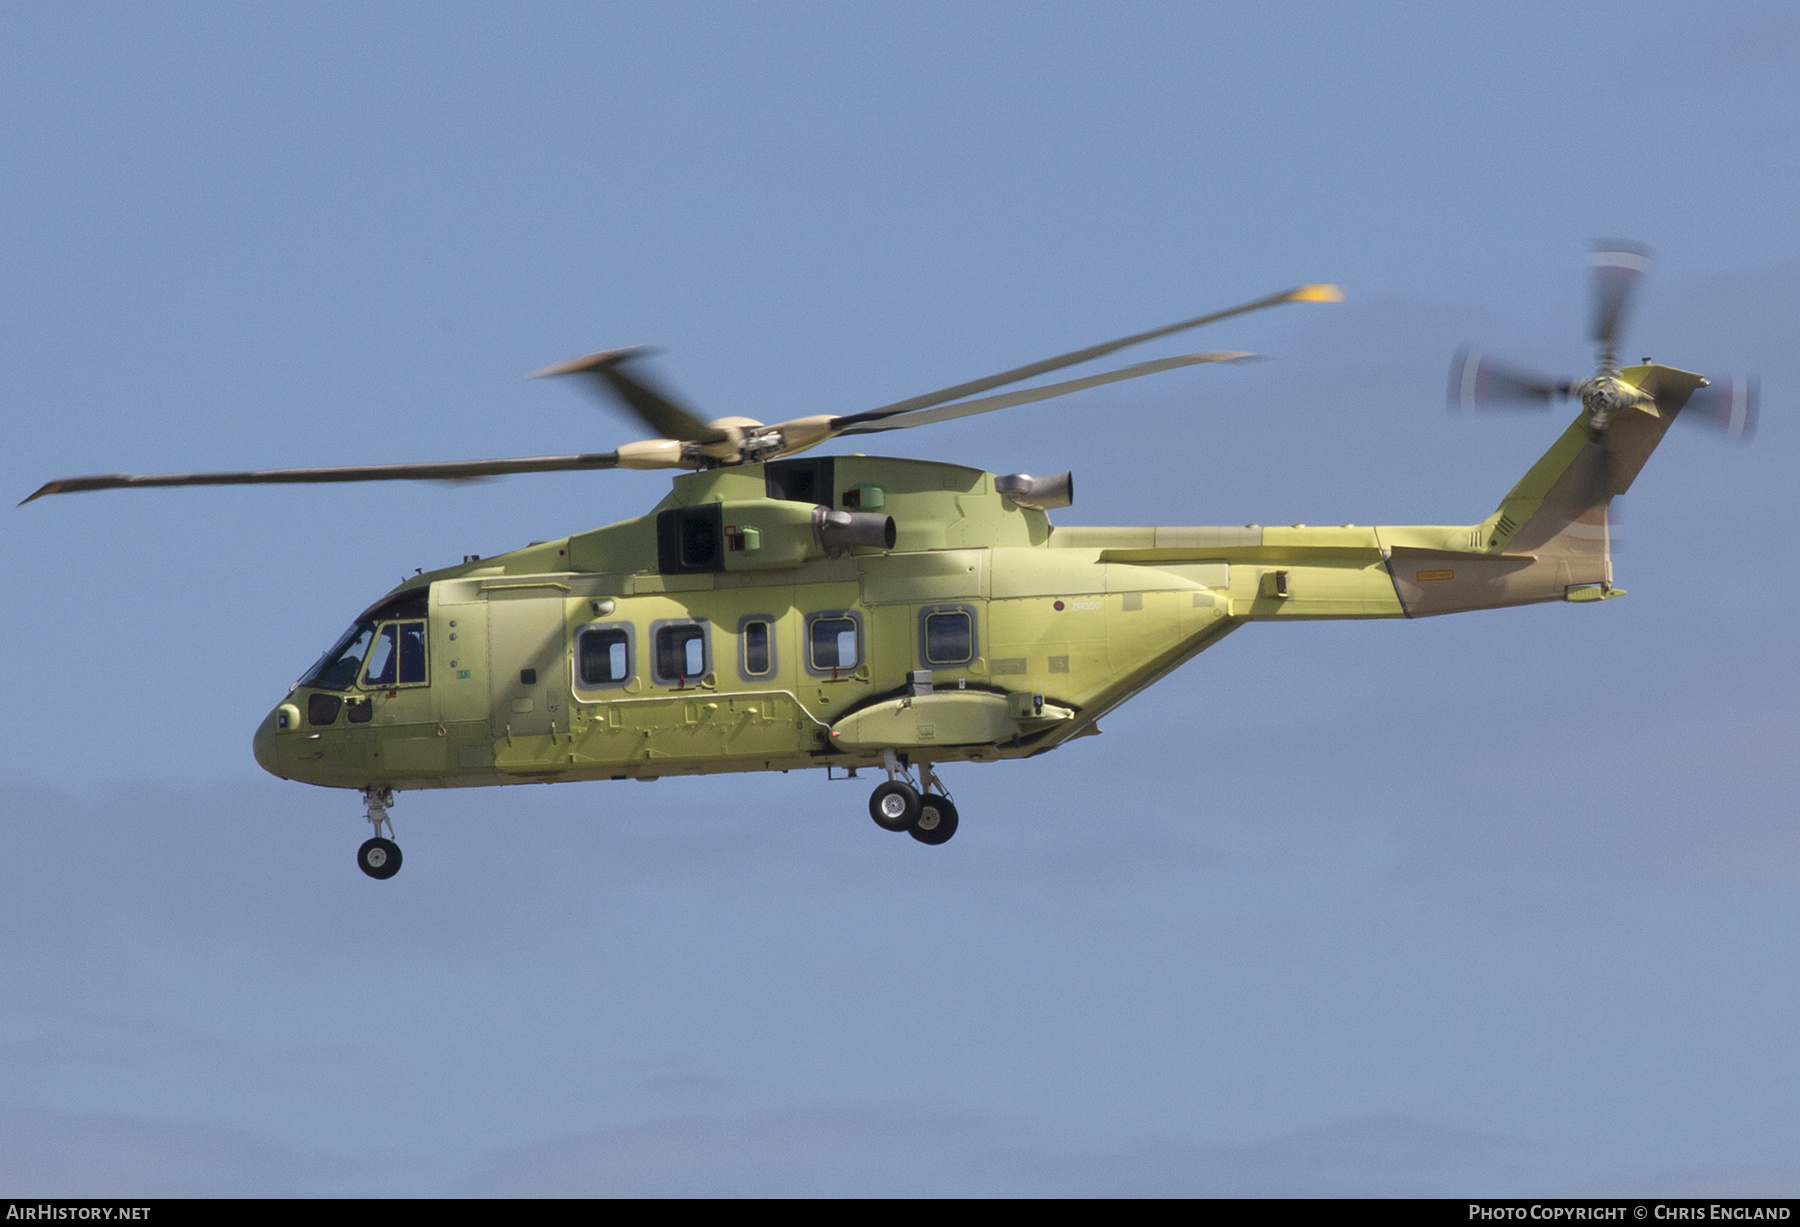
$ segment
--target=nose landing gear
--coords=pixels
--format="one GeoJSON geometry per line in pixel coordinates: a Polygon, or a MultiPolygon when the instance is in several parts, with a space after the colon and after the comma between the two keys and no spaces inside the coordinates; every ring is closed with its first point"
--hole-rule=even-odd
{"type": "Polygon", "coordinates": [[[884,764],[890,779],[876,787],[871,795],[869,805],[871,816],[878,826],[893,832],[907,831],[921,843],[934,846],[947,842],[955,833],[958,823],[957,811],[928,762],[918,762],[919,776],[923,791],[912,783],[908,769],[902,766],[896,753],[892,749],[884,751],[884,764]]]}
{"type": "Polygon", "coordinates": [[[378,880],[385,880],[397,874],[402,864],[401,850],[392,838],[393,832],[388,810],[393,803],[393,794],[391,788],[372,786],[363,789],[366,819],[374,827],[375,835],[360,846],[357,856],[357,864],[365,874],[378,880]]]}
{"type": "Polygon", "coordinates": [[[373,878],[380,880],[391,878],[399,871],[402,861],[402,854],[397,844],[385,838],[375,837],[365,841],[358,850],[357,863],[364,873],[373,878]]]}

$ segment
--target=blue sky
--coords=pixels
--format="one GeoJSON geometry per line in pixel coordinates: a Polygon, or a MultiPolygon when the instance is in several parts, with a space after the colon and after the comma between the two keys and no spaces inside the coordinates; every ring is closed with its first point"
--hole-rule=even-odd
{"type": "Polygon", "coordinates": [[[848,412],[1310,280],[1340,281],[1350,300],[1244,319],[1159,348],[1250,348],[1272,362],[1192,370],[864,444],[869,449],[1078,478],[1064,523],[1469,522],[1485,515],[1561,424],[1532,418],[1449,420],[1440,399],[1450,353],[1468,340],[1555,371],[1585,372],[1583,258],[1591,237],[1629,235],[1659,250],[1629,351],[1705,372],[1760,371],[1765,426],[1751,448],[1675,434],[1625,501],[1619,601],[1410,622],[1246,629],[1045,761],[956,771],[962,832],[935,851],[875,830],[859,787],[806,776],[403,795],[395,814],[407,870],[384,885],[355,872],[356,799],[263,777],[248,753],[253,724],[358,609],[406,573],[639,514],[665,489],[660,474],[547,475],[462,487],[126,492],[49,500],[5,513],[0,746],[0,1192],[65,1192],[1788,1192],[1799,1186],[1797,896],[1791,572],[1770,545],[1792,536],[1800,163],[1799,23],[1780,5],[747,6],[9,7],[0,29],[0,357],[14,498],[55,476],[441,459],[611,449],[632,428],[530,370],[596,347],[655,342],[665,379],[710,414],[848,412]]]}

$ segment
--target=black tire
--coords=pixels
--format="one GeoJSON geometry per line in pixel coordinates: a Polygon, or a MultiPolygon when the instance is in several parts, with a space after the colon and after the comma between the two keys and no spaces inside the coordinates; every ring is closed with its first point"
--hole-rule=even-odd
{"type": "Polygon", "coordinates": [[[909,829],[911,836],[922,843],[935,846],[943,844],[953,837],[958,827],[958,815],[955,806],[948,798],[938,794],[928,793],[921,800],[919,817],[909,829]]]}
{"type": "Polygon", "coordinates": [[[905,781],[889,781],[879,785],[871,794],[869,806],[871,816],[877,825],[888,831],[898,832],[910,829],[917,819],[920,811],[920,798],[916,789],[905,781]]]}
{"type": "Polygon", "coordinates": [[[358,850],[357,861],[359,868],[370,877],[379,880],[385,880],[394,876],[401,869],[402,857],[400,848],[393,841],[377,837],[365,841],[358,850]]]}

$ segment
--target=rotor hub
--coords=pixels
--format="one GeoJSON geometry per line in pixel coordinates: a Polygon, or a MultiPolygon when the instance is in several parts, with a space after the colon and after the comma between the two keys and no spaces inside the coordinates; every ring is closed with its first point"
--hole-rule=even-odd
{"type": "Polygon", "coordinates": [[[1607,374],[1590,379],[1577,386],[1576,390],[1587,413],[1590,426],[1597,431],[1605,428],[1612,414],[1633,407],[1645,398],[1641,391],[1613,375],[1607,374]]]}

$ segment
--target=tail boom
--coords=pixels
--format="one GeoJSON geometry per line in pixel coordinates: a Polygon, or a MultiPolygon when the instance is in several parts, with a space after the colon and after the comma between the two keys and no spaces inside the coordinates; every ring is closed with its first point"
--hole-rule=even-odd
{"type": "Polygon", "coordinates": [[[1609,514],[1610,500],[1628,490],[1692,392],[1706,383],[1700,376],[1673,368],[1645,365],[1620,371],[1619,379],[1642,394],[1637,404],[1614,411],[1598,430],[1585,410],[1504,498],[1496,512],[1480,524],[1456,529],[1379,528],[1396,592],[1409,617],[1572,599],[1586,601],[1613,594],[1609,514]]]}

